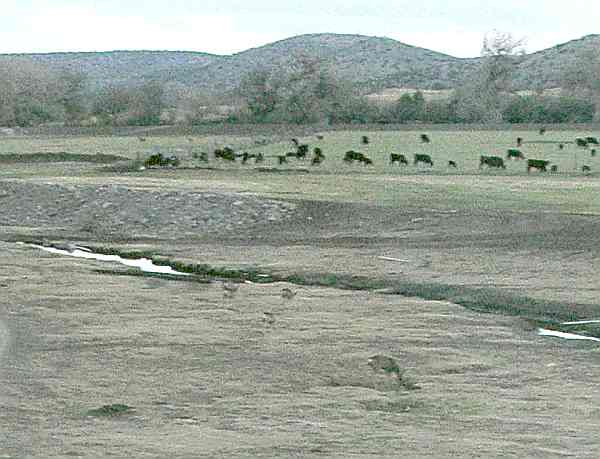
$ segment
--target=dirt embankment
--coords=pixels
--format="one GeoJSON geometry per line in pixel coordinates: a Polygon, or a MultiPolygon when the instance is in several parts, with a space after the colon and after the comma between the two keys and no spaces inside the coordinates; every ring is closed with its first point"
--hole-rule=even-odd
{"type": "Polygon", "coordinates": [[[95,236],[124,235],[172,238],[184,235],[223,234],[241,232],[255,226],[288,218],[295,206],[289,203],[219,192],[206,193],[200,192],[187,193],[151,190],[135,190],[125,186],[106,185],[100,186],[65,186],[54,184],[37,184],[14,182],[1,182],[0,187],[0,200],[2,207],[0,226],[68,229],[74,233],[88,233],[95,236]]]}

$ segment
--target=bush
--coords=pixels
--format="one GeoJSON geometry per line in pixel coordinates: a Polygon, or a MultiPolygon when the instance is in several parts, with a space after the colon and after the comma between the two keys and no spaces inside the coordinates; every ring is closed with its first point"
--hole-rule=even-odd
{"type": "Polygon", "coordinates": [[[112,404],[110,405],[105,405],[100,408],[94,409],[88,411],[88,415],[92,416],[103,417],[112,417],[122,415],[131,412],[133,408],[124,404],[112,404]]]}
{"type": "Polygon", "coordinates": [[[590,101],[570,96],[552,97],[526,96],[513,96],[502,113],[503,120],[512,123],[584,123],[592,121],[594,113],[594,106],[590,101]]]}

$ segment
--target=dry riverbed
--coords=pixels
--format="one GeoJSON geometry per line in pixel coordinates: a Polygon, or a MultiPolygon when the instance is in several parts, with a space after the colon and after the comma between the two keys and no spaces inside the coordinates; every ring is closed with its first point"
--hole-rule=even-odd
{"type": "Polygon", "coordinates": [[[470,212],[262,198],[248,193],[114,185],[71,184],[39,179],[0,181],[0,291],[0,457],[359,457],[596,457],[600,415],[594,404],[600,394],[595,382],[600,376],[599,343],[538,336],[535,324],[518,316],[479,313],[450,302],[391,294],[391,288],[340,289],[336,278],[358,276],[383,280],[387,286],[421,282],[486,288],[571,304],[587,304],[594,313],[599,282],[597,217],[538,213],[475,211],[470,212]],[[193,276],[182,280],[130,275],[129,268],[107,262],[58,255],[15,242],[23,238],[154,253],[184,263],[245,270],[257,268],[283,277],[300,273],[319,282],[273,283],[239,282],[193,276]],[[394,358],[403,372],[402,379],[372,370],[367,361],[376,354],[394,358]]]}
{"type": "Polygon", "coordinates": [[[472,312],[453,304],[360,291],[356,292],[281,284],[244,284],[230,297],[219,282],[205,284],[96,274],[87,260],[58,257],[33,248],[2,243],[0,249],[10,262],[0,266],[1,297],[0,312],[11,333],[1,362],[0,381],[2,385],[0,426],[5,438],[0,451],[6,457],[238,457],[396,457],[400,454],[415,457],[595,457],[599,414],[593,403],[599,395],[594,381],[600,376],[597,343],[575,343],[537,336],[518,319],[472,312]],[[419,389],[408,390],[391,377],[375,373],[367,364],[368,358],[377,354],[392,355],[419,389]],[[89,411],[110,404],[125,404],[132,409],[114,417],[93,415],[89,411]],[[281,290],[287,287],[297,293],[292,299],[282,298],[281,290]]]}

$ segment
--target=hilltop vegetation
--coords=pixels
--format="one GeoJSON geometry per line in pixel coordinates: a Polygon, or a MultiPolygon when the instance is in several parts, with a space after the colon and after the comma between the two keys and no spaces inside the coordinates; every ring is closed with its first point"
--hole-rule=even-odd
{"type": "MultiPolygon", "coordinates": [[[[285,68],[292,58],[300,53],[319,58],[327,65],[334,68],[340,78],[367,87],[369,92],[392,87],[417,87],[423,89],[452,88],[461,83],[481,62],[481,58],[463,59],[402,43],[389,38],[334,34],[308,34],[294,37],[228,56],[215,55],[199,52],[173,51],[126,51],[5,55],[0,55],[0,64],[18,57],[25,57],[54,71],[70,70],[85,73],[92,87],[126,83],[137,83],[141,80],[151,79],[166,83],[197,87],[212,93],[235,89],[247,73],[258,68],[285,68]]],[[[589,35],[541,51],[520,56],[514,75],[516,90],[560,87],[559,70],[568,66],[584,51],[600,47],[600,35],[589,35]]]]}
{"type": "Polygon", "coordinates": [[[600,36],[592,35],[531,54],[505,56],[498,75],[489,65],[496,60],[490,56],[462,59],[405,44],[388,38],[330,34],[310,34],[290,38],[229,56],[220,56],[203,53],[171,51],[121,51],[94,53],[61,53],[0,56],[0,126],[28,126],[54,122],[71,124],[132,125],[171,124],[175,122],[197,123],[226,118],[234,122],[283,122],[302,123],[325,122],[380,123],[420,121],[438,123],[469,122],[589,122],[600,105],[598,75],[600,36]],[[409,88],[438,91],[446,96],[422,101],[419,94],[403,94],[397,98],[375,98],[367,96],[390,88],[409,88]],[[562,87],[558,98],[545,95],[541,90],[562,87]],[[517,91],[532,91],[526,96],[518,96],[517,91]]]}
{"type": "Polygon", "coordinates": [[[69,52],[38,54],[26,54],[0,55],[0,62],[3,66],[6,62],[25,59],[46,68],[50,71],[80,73],[86,75],[90,86],[94,88],[112,85],[137,85],[141,80],[154,79],[153,75],[159,72],[170,73],[186,65],[192,65],[202,66],[220,60],[221,56],[198,52],[166,51],[111,51],[109,52],[69,52]]]}

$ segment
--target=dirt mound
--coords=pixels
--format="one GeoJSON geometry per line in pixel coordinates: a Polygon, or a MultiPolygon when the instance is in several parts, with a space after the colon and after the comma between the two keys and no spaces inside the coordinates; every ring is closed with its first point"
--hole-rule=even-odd
{"type": "Polygon", "coordinates": [[[290,215],[295,206],[289,203],[227,193],[194,193],[133,190],[125,186],[105,185],[97,187],[91,186],[65,186],[53,184],[27,184],[16,182],[0,182],[0,197],[3,211],[0,215],[0,226],[69,228],[74,232],[92,233],[97,236],[115,234],[138,236],[142,235],[166,237],[175,237],[185,234],[226,233],[239,233],[267,222],[283,220],[290,215]]]}

